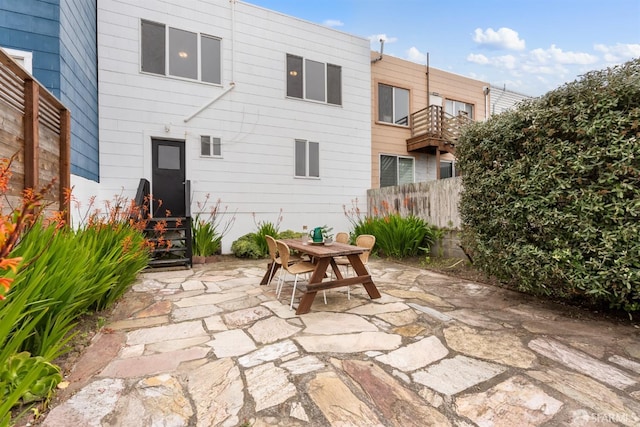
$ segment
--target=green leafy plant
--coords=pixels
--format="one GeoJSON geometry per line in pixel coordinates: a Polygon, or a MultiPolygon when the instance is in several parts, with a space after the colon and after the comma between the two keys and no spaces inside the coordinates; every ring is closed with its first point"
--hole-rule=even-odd
{"type": "Polygon", "coordinates": [[[640,58],[623,65],[590,73],[539,98],[522,104],[518,109],[500,114],[483,123],[476,123],[466,128],[457,145],[457,156],[463,179],[460,213],[464,223],[464,244],[476,267],[526,292],[623,309],[631,313],[640,310],[640,168],[640,58]]]}
{"type": "Polygon", "coordinates": [[[193,255],[198,256],[210,256],[220,252],[223,238],[228,233],[235,221],[235,213],[228,217],[228,206],[223,207],[219,198],[212,207],[208,207],[210,194],[206,194],[204,202],[197,202],[199,212],[194,218],[192,222],[192,235],[193,255]]]}

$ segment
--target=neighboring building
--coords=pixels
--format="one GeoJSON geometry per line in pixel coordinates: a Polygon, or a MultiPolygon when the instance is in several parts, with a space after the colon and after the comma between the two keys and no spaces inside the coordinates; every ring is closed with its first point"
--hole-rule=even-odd
{"type": "Polygon", "coordinates": [[[370,41],[235,0],[146,1],[100,0],[98,7],[98,41],[100,132],[100,198],[107,199],[124,191],[124,195],[133,197],[141,177],[151,181],[152,193],[169,207],[172,200],[185,200],[185,181],[190,181],[193,215],[208,193],[237,215],[235,224],[223,242],[223,251],[228,253],[232,240],[257,229],[256,222],[278,222],[282,214],[281,229],[300,230],[326,224],[338,231],[350,228],[342,208],[356,198],[365,199],[371,176],[370,41]]]}
{"type": "Polygon", "coordinates": [[[374,188],[440,179],[456,175],[455,162],[455,139],[460,126],[470,119],[476,121],[486,120],[490,98],[489,83],[483,82],[387,55],[382,56],[372,51],[371,78],[372,102],[371,106],[372,122],[372,163],[371,187],[374,188]],[[431,95],[427,102],[427,92],[431,95]]]}
{"type": "Polygon", "coordinates": [[[516,108],[518,104],[527,99],[532,99],[533,97],[509,90],[506,89],[506,85],[501,88],[493,85],[491,85],[491,106],[490,115],[499,114],[510,109],[516,108]]]}
{"type": "Polygon", "coordinates": [[[96,0],[3,0],[0,4],[0,45],[71,111],[71,164],[72,184],[81,192],[96,191],[99,178],[98,135],[98,107],[96,30],[96,0]]]}

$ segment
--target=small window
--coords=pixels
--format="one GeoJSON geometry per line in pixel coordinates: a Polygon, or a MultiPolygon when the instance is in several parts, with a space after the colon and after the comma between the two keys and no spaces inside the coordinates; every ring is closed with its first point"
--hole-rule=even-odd
{"type": "Polygon", "coordinates": [[[380,155],[380,187],[394,186],[414,182],[414,157],[407,157],[384,155],[380,155]]]}
{"type": "Polygon", "coordinates": [[[303,140],[295,140],[295,177],[310,177],[319,178],[319,143],[303,140]]]}
{"type": "Polygon", "coordinates": [[[395,87],[383,84],[378,84],[378,119],[380,122],[391,123],[399,125],[408,126],[409,124],[409,91],[405,89],[395,87]]]}
{"type": "Polygon", "coordinates": [[[10,57],[11,57],[18,63],[27,71],[31,74],[33,73],[32,69],[33,53],[31,52],[14,49],[7,48],[3,48],[10,57]]]}
{"type": "Polygon", "coordinates": [[[472,104],[465,103],[460,101],[450,100],[448,98],[445,102],[445,112],[451,116],[466,115],[470,119],[474,119],[474,109],[472,104]]]}
{"type": "Polygon", "coordinates": [[[221,156],[221,139],[205,135],[201,135],[201,156],[206,157],[214,157],[221,156]]]}
{"type": "Polygon", "coordinates": [[[215,37],[175,28],[169,28],[163,24],[141,20],[141,71],[161,75],[173,76],[217,84],[221,84],[221,40],[215,37]]]}
{"type": "Polygon", "coordinates": [[[440,164],[440,179],[450,178],[454,176],[454,169],[453,162],[451,161],[441,161],[440,164]]]}
{"type": "Polygon", "coordinates": [[[342,82],[341,75],[341,67],[333,64],[327,64],[293,55],[287,54],[287,73],[286,78],[287,96],[295,98],[312,100],[337,105],[342,105],[341,86],[342,82]]]}

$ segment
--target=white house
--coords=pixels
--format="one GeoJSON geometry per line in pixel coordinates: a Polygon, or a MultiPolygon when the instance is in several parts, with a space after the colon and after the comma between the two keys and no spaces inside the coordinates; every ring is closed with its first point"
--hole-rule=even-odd
{"type": "Polygon", "coordinates": [[[236,222],[223,242],[223,252],[229,252],[231,243],[240,236],[256,230],[256,221],[277,222],[282,209],[281,229],[301,230],[327,224],[337,231],[350,229],[342,208],[358,198],[363,204],[371,181],[371,91],[370,49],[368,40],[239,1],[228,0],[102,0],[98,2],[98,34],[100,169],[99,198],[108,200],[118,193],[133,197],[141,177],[150,180],[153,195],[170,203],[183,197],[185,179],[191,182],[192,213],[197,213],[197,204],[209,193],[213,201],[219,198],[236,216],[236,222]]]}

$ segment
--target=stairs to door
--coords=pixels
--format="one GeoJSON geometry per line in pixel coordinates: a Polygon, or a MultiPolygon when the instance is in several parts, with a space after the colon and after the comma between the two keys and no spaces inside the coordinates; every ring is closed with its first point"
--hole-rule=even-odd
{"type": "Polygon", "coordinates": [[[192,250],[191,217],[168,217],[166,218],[150,218],[145,229],[145,234],[148,240],[153,243],[154,247],[151,259],[147,268],[170,267],[184,266],[189,268],[192,264],[192,250]]]}

